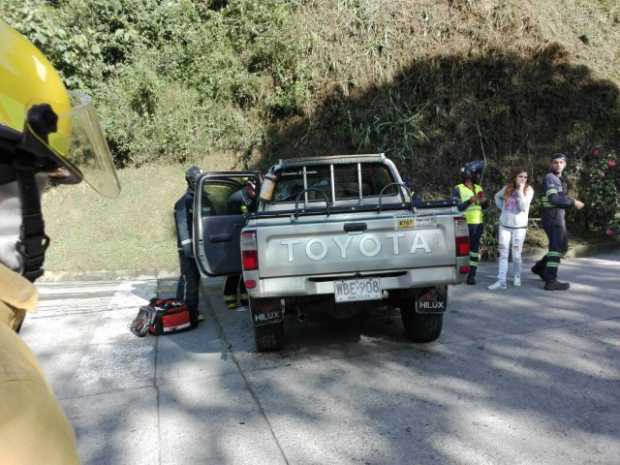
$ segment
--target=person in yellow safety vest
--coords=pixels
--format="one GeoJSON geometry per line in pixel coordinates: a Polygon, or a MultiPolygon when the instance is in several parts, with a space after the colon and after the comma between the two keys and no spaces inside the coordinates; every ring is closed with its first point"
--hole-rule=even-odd
{"type": "Polygon", "coordinates": [[[476,160],[465,164],[461,169],[462,183],[456,186],[453,190],[452,198],[456,201],[459,211],[464,211],[464,216],[468,226],[470,242],[470,256],[469,263],[470,269],[466,281],[467,285],[476,285],[476,274],[480,257],[479,251],[484,222],[483,209],[487,208],[489,203],[482,188],[479,184],[482,172],[484,168],[484,162],[480,160],[476,160]]]}
{"type": "Polygon", "coordinates": [[[68,93],[59,75],[43,54],[24,37],[0,19],[0,219],[0,352],[0,463],[8,465],[79,465],[79,461],[73,431],[32,352],[18,335],[27,311],[33,311],[37,302],[37,292],[32,282],[43,274],[43,264],[49,239],[45,232],[40,202],[42,189],[50,180],[58,184],[86,182],[98,192],[111,197],[119,193],[120,187],[109,150],[89,97],[80,92],[68,93]]]}

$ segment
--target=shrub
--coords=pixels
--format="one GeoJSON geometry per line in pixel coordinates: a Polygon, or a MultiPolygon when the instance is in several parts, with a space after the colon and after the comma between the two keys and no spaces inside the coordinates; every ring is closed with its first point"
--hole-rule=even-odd
{"type": "Polygon", "coordinates": [[[586,227],[600,231],[605,231],[610,228],[614,228],[618,226],[617,218],[620,214],[620,173],[619,159],[615,151],[598,147],[593,149],[588,156],[584,158],[584,164],[581,176],[581,193],[586,206],[586,227]]]}
{"type": "Polygon", "coordinates": [[[56,66],[68,87],[84,89],[93,95],[117,163],[121,166],[164,160],[182,162],[220,150],[241,154],[249,152],[261,142],[263,120],[300,113],[307,93],[298,41],[293,39],[295,32],[290,22],[293,6],[290,2],[274,0],[191,1],[162,2],[157,0],[69,0],[54,2],[43,0],[7,0],[6,20],[31,39],[56,66]]]}

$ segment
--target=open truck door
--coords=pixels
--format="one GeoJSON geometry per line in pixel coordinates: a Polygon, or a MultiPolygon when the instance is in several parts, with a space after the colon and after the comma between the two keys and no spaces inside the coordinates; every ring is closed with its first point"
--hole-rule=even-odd
{"type": "MultiPolygon", "coordinates": [[[[197,265],[202,275],[209,276],[216,276],[229,275],[241,273],[240,242],[240,232],[246,221],[246,214],[241,213],[238,209],[231,208],[230,196],[244,187],[246,181],[251,180],[258,184],[259,178],[258,172],[248,171],[224,171],[220,172],[208,172],[201,176],[197,182],[194,200],[193,235],[193,244],[197,265]]],[[[260,186],[257,185],[257,193],[260,186]]]]}

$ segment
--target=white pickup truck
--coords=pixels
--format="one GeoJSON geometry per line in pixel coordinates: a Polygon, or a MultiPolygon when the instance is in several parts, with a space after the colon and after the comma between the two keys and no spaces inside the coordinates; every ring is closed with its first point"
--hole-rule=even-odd
{"type": "Polygon", "coordinates": [[[463,283],[468,270],[469,238],[465,220],[451,201],[425,203],[416,199],[404,184],[394,164],[383,153],[282,160],[271,168],[260,190],[260,200],[255,211],[245,214],[231,211],[226,199],[250,178],[260,181],[257,172],[223,172],[207,173],[199,180],[195,199],[194,250],[202,275],[213,276],[241,273],[250,298],[250,308],[258,351],[280,350],[284,342],[284,316],[289,313],[301,317],[310,312],[326,312],[337,318],[348,318],[369,305],[391,305],[400,309],[406,335],[415,342],[430,342],[440,337],[447,300],[447,285],[463,283]]]}

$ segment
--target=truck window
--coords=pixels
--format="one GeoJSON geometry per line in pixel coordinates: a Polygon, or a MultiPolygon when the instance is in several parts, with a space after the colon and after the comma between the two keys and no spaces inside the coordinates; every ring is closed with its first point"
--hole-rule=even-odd
{"type": "MultiPolygon", "coordinates": [[[[360,199],[360,184],[362,191],[362,197],[369,197],[378,196],[384,187],[394,182],[388,167],[381,163],[353,163],[349,164],[333,164],[334,175],[335,200],[355,200],[360,199]]],[[[316,201],[320,202],[325,200],[325,194],[330,201],[332,201],[330,165],[306,166],[307,189],[319,190],[307,192],[309,202],[316,201]]],[[[274,191],[273,202],[291,202],[296,200],[298,195],[304,190],[304,183],[303,168],[296,168],[281,172],[274,191]]],[[[394,186],[385,190],[384,195],[397,195],[398,187],[394,186]]],[[[302,195],[300,202],[304,200],[302,195]]]]}
{"type": "Polygon", "coordinates": [[[241,188],[241,185],[235,182],[225,181],[211,181],[203,184],[203,191],[202,212],[203,216],[210,216],[223,215],[238,214],[238,212],[229,212],[229,197],[234,193],[241,188]]]}
{"type": "MultiPolygon", "coordinates": [[[[387,166],[379,163],[365,163],[361,165],[362,177],[362,193],[363,197],[378,196],[384,187],[394,182],[395,182],[387,166]]],[[[398,192],[398,186],[394,185],[386,189],[383,194],[386,195],[396,195],[398,192]]]]}
{"type": "Polygon", "coordinates": [[[344,165],[334,165],[335,190],[336,200],[343,200],[360,199],[359,188],[358,164],[346,164],[344,165]]]}
{"type": "MultiPolygon", "coordinates": [[[[367,197],[378,196],[384,187],[394,182],[388,167],[380,163],[361,163],[361,175],[362,197],[367,197]]],[[[345,164],[343,165],[334,165],[334,172],[336,200],[345,200],[358,199],[360,182],[358,175],[358,164],[345,164]]],[[[397,185],[386,189],[383,195],[393,195],[397,194],[397,185]]]]}
{"type": "MultiPolygon", "coordinates": [[[[294,170],[288,170],[281,172],[274,192],[273,202],[286,202],[295,201],[298,195],[304,191],[304,184],[303,169],[298,169],[294,170]]],[[[329,166],[318,166],[316,167],[307,167],[306,172],[308,189],[316,189],[324,193],[331,202],[330,171],[329,166]]],[[[308,191],[308,201],[324,201],[325,197],[321,193],[314,191],[308,191]]],[[[302,195],[300,202],[304,200],[302,195]]]]}

